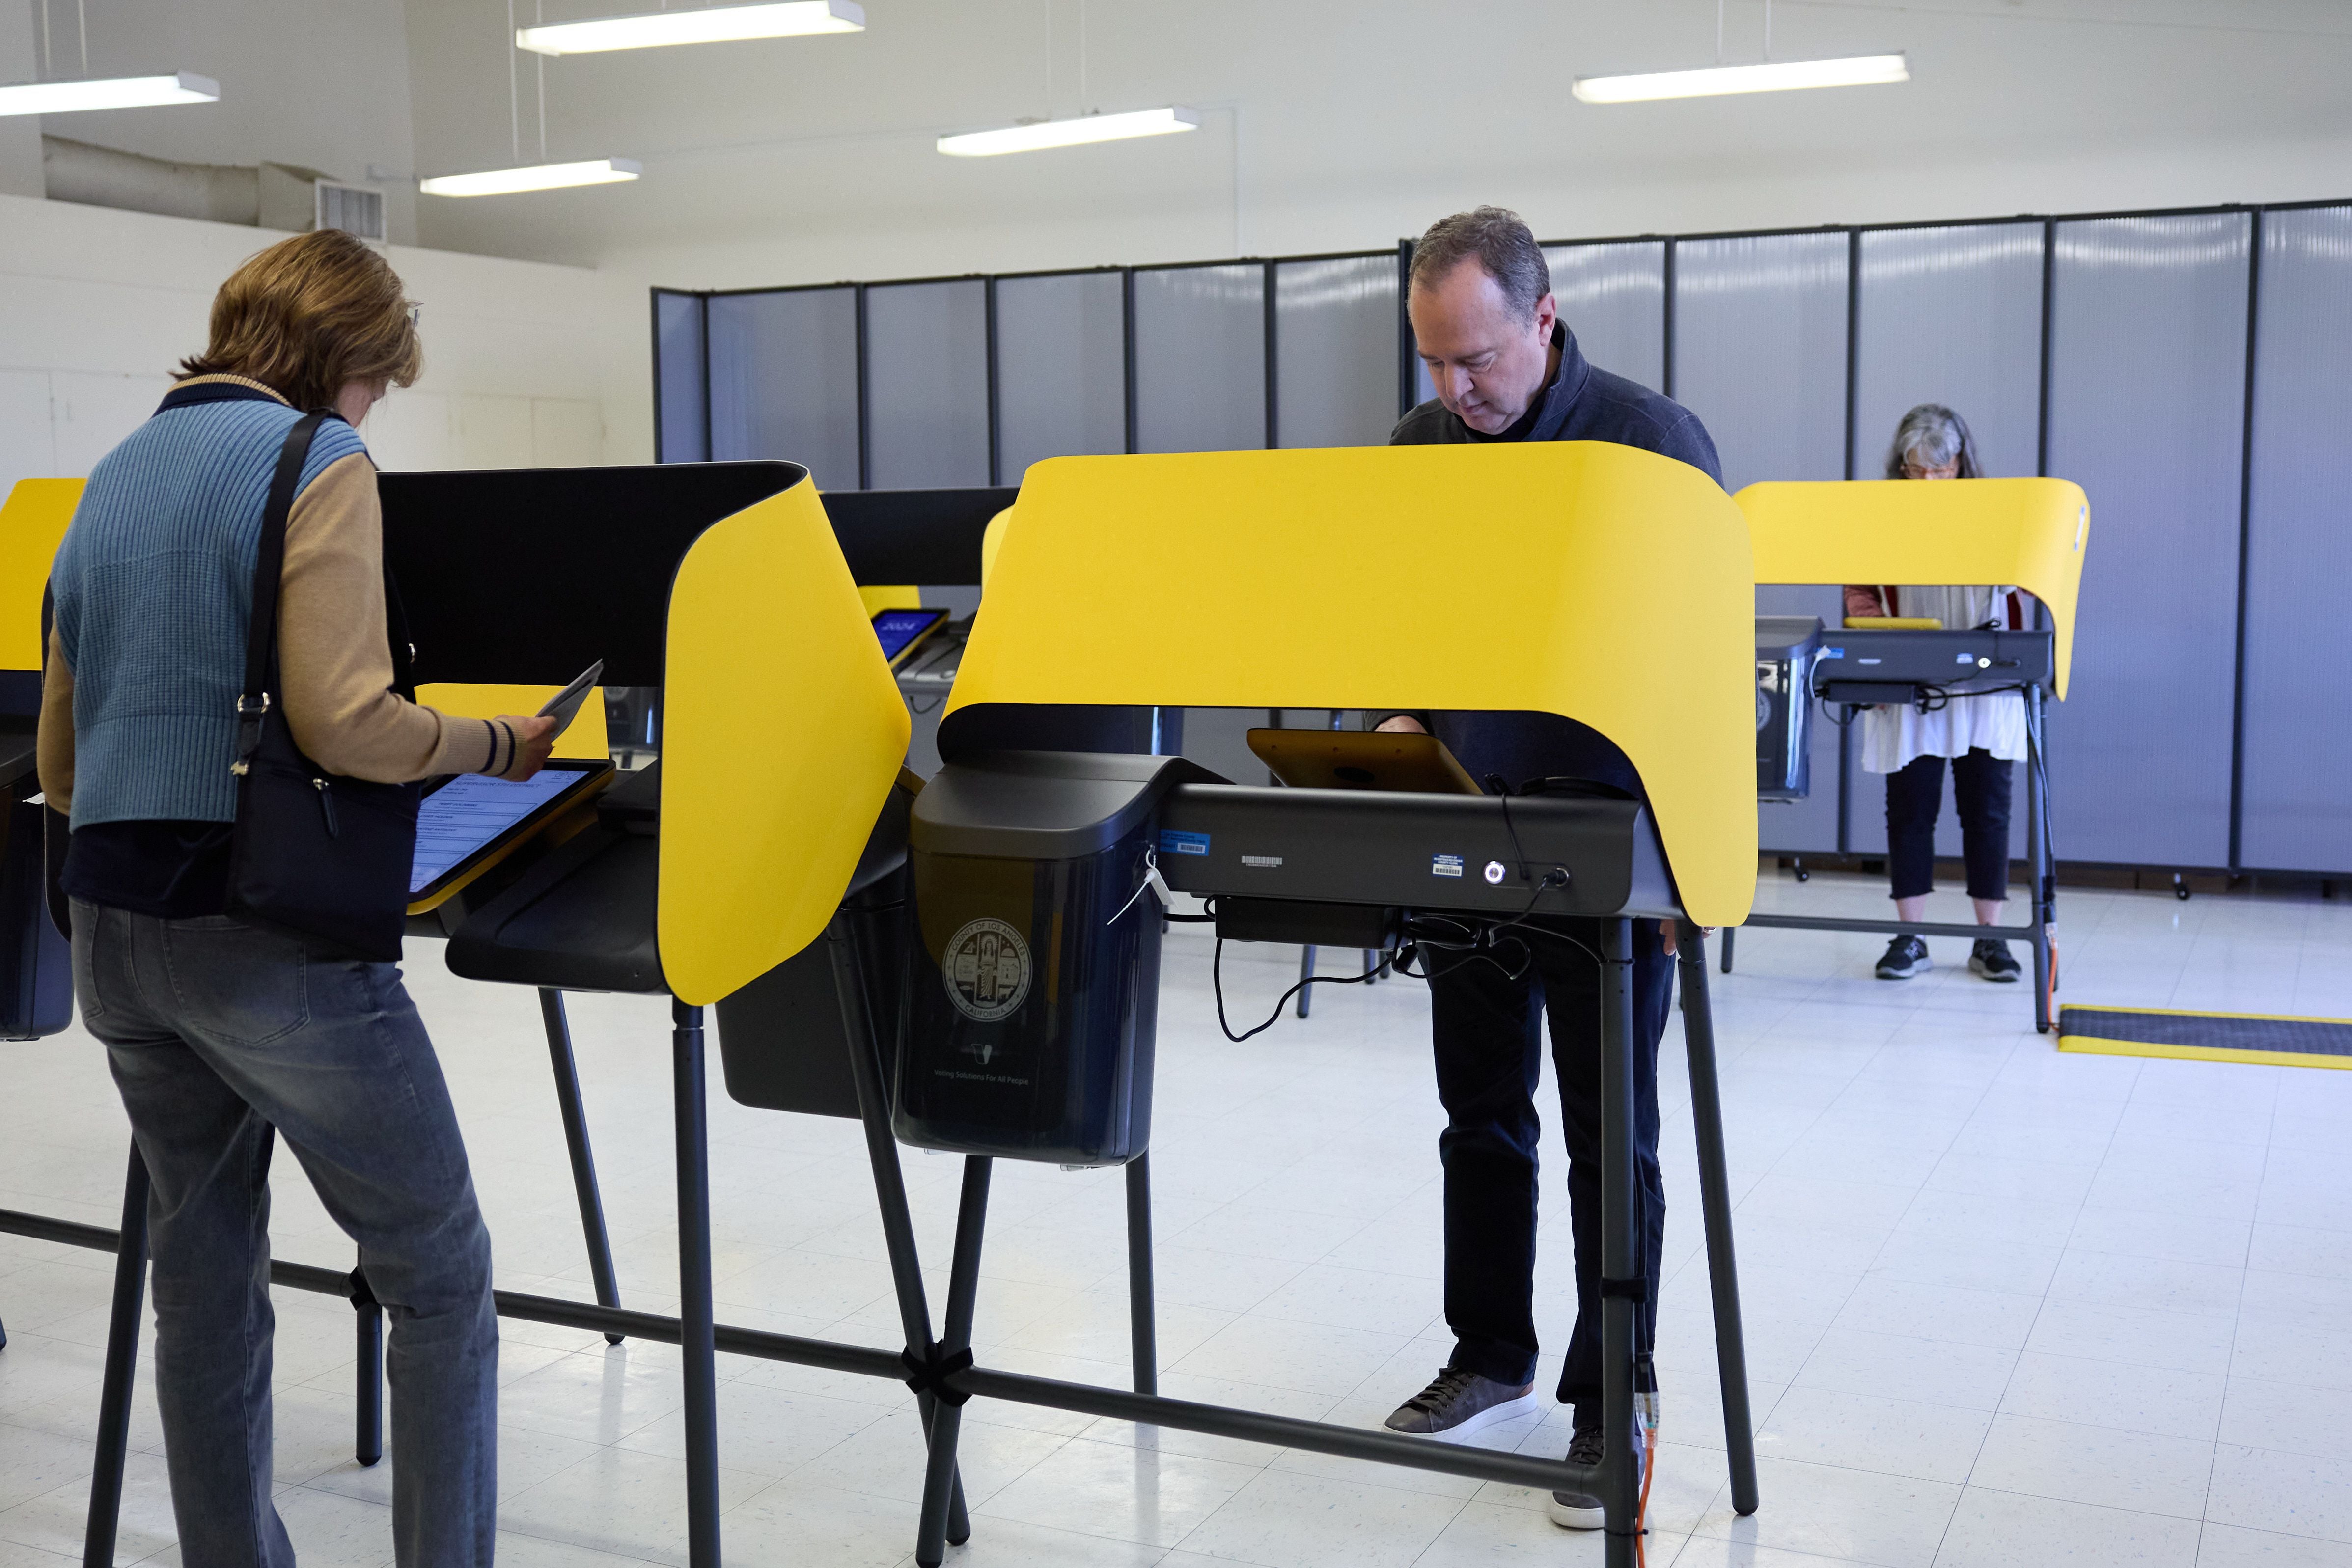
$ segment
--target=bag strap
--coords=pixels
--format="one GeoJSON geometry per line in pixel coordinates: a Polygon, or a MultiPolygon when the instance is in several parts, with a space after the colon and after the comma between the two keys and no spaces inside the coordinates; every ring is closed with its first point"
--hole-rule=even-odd
{"type": "Polygon", "coordinates": [[[324,409],[305,413],[289,430],[283,443],[265,507],[257,547],[244,687],[236,706],[238,727],[233,772],[241,776],[260,742],[263,722],[272,700],[268,688],[276,649],[277,616],[289,517],[315,434],[324,420],[339,416],[324,409]]]}

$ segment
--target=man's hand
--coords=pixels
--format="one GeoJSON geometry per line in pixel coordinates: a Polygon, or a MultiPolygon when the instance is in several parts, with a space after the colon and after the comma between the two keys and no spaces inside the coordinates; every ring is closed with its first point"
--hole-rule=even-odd
{"type": "Polygon", "coordinates": [[[1419,720],[1409,715],[1396,715],[1383,721],[1376,727],[1376,732],[1417,733],[1427,733],[1425,728],[1419,720]]]}
{"type": "Polygon", "coordinates": [[[514,737],[516,756],[507,768],[498,776],[512,781],[522,781],[535,776],[548,759],[557,737],[557,720],[553,717],[510,716],[500,716],[494,723],[511,732],[514,737]]]}
{"type": "MultiPolygon", "coordinates": [[[[1678,950],[1677,922],[1662,920],[1659,924],[1661,932],[1663,950],[1667,956],[1675,956],[1678,950]]],[[[1702,936],[1711,936],[1717,928],[1711,927],[1701,927],[1702,936]]]]}

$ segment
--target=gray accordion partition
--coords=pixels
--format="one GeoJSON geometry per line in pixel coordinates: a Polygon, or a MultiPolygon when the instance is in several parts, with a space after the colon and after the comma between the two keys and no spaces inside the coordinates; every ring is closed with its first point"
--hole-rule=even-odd
{"type": "Polygon", "coordinates": [[[979,279],[871,287],[866,290],[866,412],[868,486],[877,488],[978,487],[991,484],[991,433],[985,421],[971,421],[964,411],[987,405],[989,375],[988,286],[979,279]]]}
{"type": "MultiPolygon", "coordinates": [[[[2054,474],[2084,484],[2095,514],[2070,699],[2051,710],[2057,854],[2074,862],[2352,876],[2352,624],[2331,591],[2352,573],[2352,511],[2334,460],[2352,409],[2352,203],[2301,205],[1547,244],[1562,316],[1594,364],[1666,392],[1700,413],[1719,447],[1726,482],[1877,476],[1900,415],[1922,401],[1948,403],[1971,423],[1989,475],[2054,474]]],[[[827,488],[1017,483],[1030,463],[1055,455],[1375,444],[1430,385],[1413,356],[1400,288],[1410,245],[1354,254],[722,293],[653,291],[656,449],[662,462],[780,455],[808,463],[827,488]]],[[[1812,800],[1759,813],[1764,847],[1782,854],[1884,853],[1884,783],[1826,724],[1817,728],[1812,800]]],[[[1841,616],[1836,585],[1759,591],[1759,608],[1841,616]]],[[[1186,744],[1233,727],[1242,716],[1198,715],[1186,744]]],[[[1947,806],[1937,848],[1957,853],[1958,831],[1947,806]]]]}
{"type": "MultiPolygon", "coordinates": [[[[1674,294],[1673,394],[1704,421],[1717,445],[1725,487],[1734,491],[1757,479],[1837,479],[1845,476],[1848,239],[1843,233],[1810,233],[1688,240],[1676,245],[1674,294]]],[[[1768,852],[1836,852],[1840,848],[1840,735],[1834,725],[1815,726],[1811,771],[1815,786],[1805,801],[1759,805],[1759,841],[1768,852]]],[[[1756,594],[1759,614],[1815,614],[1832,626],[1843,612],[1838,588],[1763,587],[1756,594]]]]}
{"type": "MultiPolygon", "coordinates": [[[[1882,477],[1897,423],[1916,404],[1937,402],[1957,411],[1969,423],[1987,476],[2033,476],[2039,456],[2044,225],[2031,221],[1864,232],[1857,239],[1853,389],[1853,478],[1882,477]]],[[[1847,851],[1877,855],[1886,851],[1884,776],[1865,770],[1857,732],[1846,779],[1847,851]]],[[[1948,790],[1936,836],[1938,854],[1958,857],[1962,847],[1948,790]]],[[[2023,780],[2013,777],[2012,860],[2027,853],[2023,780]]]]}
{"type": "Polygon", "coordinates": [[[1048,456],[1112,454],[1127,451],[1128,429],[1124,275],[1115,270],[1008,277],[995,280],[997,450],[1001,482],[1017,485],[1029,465],[1048,456]]]}
{"type": "Polygon", "coordinates": [[[1265,447],[1266,444],[1266,277],[1262,264],[1239,263],[1135,270],[1131,275],[1130,331],[1136,372],[1132,389],[1133,450],[1146,454],[1265,447]]]}
{"type": "Polygon", "coordinates": [[[708,456],[714,461],[785,457],[807,466],[821,489],[856,488],[864,483],[858,289],[842,287],[715,295],[707,301],[708,456]]]}
{"type": "Polygon", "coordinates": [[[2048,469],[2081,483],[2094,502],[2092,543],[2081,588],[2070,699],[2052,707],[2055,843],[2065,857],[2107,862],[2214,866],[2229,864],[2236,629],[2242,525],[2251,215],[2239,213],[2064,221],[2056,225],[2051,298],[2048,469]]]}
{"type": "Polygon", "coordinates": [[[2352,873],[2352,618],[2344,610],[2344,587],[2352,581],[2352,502],[2340,470],[2347,430],[2352,429],[2352,207],[2260,214],[2259,299],[2254,364],[2242,658],[2242,774],[2239,810],[2240,839],[2233,864],[2352,873]]]}

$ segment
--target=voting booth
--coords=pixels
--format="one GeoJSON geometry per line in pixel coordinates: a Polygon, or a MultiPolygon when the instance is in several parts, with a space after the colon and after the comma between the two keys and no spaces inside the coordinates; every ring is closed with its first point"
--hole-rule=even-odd
{"type": "MultiPolygon", "coordinates": [[[[1497,928],[1546,914],[1602,919],[1605,1403],[1612,1456],[1593,1469],[1362,1431],[1340,1439],[1264,1415],[1136,1397],[1134,1417],[1406,1465],[1600,1493],[1607,1503],[1609,1563],[1633,1563],[1635,1307],[1655,1283],[1635,1278],[1631,1134],[1631,922],[1639,917],[1678,921],[1734,1500],[1748,1512],[1757,1502],[1699,927],[1741,920],[1754,891],[1749,547],[1739,513],[1695,469],[1630,447],[1574,444],[1061,458],[1033,466],[990,567],[988,609],[973,629],[940,731],[943,768],[915,802],[915,1006],[899,1061],[895,1126],[902,1139],[968,1154],[942,1353],[967,1357],[992,1157],[1112,1159],[1146,1141],[1151,1010],[1129,1003],[1157,964],[1154,878],[1217,901],[1395,909],[1407,930],[1497,928]],[[1001,711],[1121,706],[1494,709],[1559,716],[1589,725],[1618,746],[1639,771],[1645,798],[1468,796],[1231,785],[1181,760],[1002,747],[993,720],[1001,711]],[[1136,635],[1127,589],[1186,562],[1186,636],[1136,635]],[[1416,657],[1401,661],[1370,606],[1413,618],[1416,657]]],[[[952,1407],[935,1423],[918,1561],[936,1563],[958,1429],[952,1407]]],[[[968,1373],[949,1385],[985,1394],[996,1374],[968,1373]]]]}
{"type": "MultiPolygon", "coordinates": [[[[2032,952],[2036,1028],[2048,1032],[2058,977],[2054,946],[2055,883],[2048,788],[2045,704],[2065,697],[2082,569],[2088,543],[2088,500],[2079,486],[2053,478],[1759,482],[1733,497],[1749,526],[1758,584],[2008,585],[2030,592],[2048,614],[2049,626],[2021,631],[1864,622],[1824,631],[1810,659],[1809,695],[1847,712],[1870,704],[1936,704],[1956,695],[2015,691],[2026,705],[2029,919],[2021,925],[1987,926],[1756,913],[1746,923],[1754,926],[2025,940],[2032,952]]],[[[1722,941],[1722,968],[1731,971],[1735,940],[1727,930],[1722,941]]],[[[1765,622],[1759,620],[1760,671],[1765,622]]]]}
{"type": "Polygon", "coordinates": [[[59,1032],[73,1019],[69,942],[47,907],[46,893],[48,821],[37,773],[36,741],[46,643],[43,606],[49,567],[83,488],[79,480],[28,479],[17,482],[0,507],[0,792],[5,792],[0,818],[0,1040],[27,1040],[59,1032]]]}

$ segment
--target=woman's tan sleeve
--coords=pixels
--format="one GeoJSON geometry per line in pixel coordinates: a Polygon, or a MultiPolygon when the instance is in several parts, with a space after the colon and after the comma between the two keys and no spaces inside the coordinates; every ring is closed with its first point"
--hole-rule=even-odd
{"type": "Polygon", "coordinates": [[[379,782],[404,782],[440,774],[484,770],[493,761],[493,727],[482,720],[452,718],[394,694],[383,587],[382,517],[373,466],[365,455],[354,454],[331,465],[301,492],[289,513],[279,601],[279,659],[286,717],[295,741],[306,755],[331,772],[379,782]]]}
{"type": "Polygon", "coordinates": [[[60,634],[52,627],[43,676],[42,699],[37,735],[37,765],[39,782],[49,807],[69,814],[75,772],[76,752],[73,707],[74,683],[72,671],[64,655],[60,634]]]}

